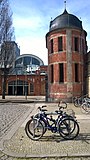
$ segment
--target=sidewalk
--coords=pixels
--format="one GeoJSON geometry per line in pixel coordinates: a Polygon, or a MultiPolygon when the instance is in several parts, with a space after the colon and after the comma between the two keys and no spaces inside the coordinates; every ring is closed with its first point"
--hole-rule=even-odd
{"type": "Polygon", "coordinates": [[[30,103],[37,102],[41,102],[45,101],[45,96],[5,96],[5,99],[2,99],[2,96],[0,96],[0,103],[6,103],[10,102],[15,103],[30,103]]]}
{"type": "MultiPolygon", "coordinates": [[[[90,115],[85,115],[81,113],[80,108],[76,108],[70,104],[69,105],[68,104],[70,110],[71,109],[73,108],[76,114],[77,119],[79,123],[80,129],[80,133],[78,137],[74,140],[65,140],[57,134],[52,133],[49,131],[47,131],[45,135],[38,141],[34,141],[28,138],[25,132],[25,125],[28,120],[30,117],[25,118],[22,124],[18,129],[13,135],[12,137],[8,138],[7,139],[8,135],[6,137],[3,141],[2,144],[2,151],[3,153],[12,157],[29,158],[33,157],[34,158],[38,158],[36,157],[43,158],[54,158],[56,157],[63,158],[61,157],[69,159],[70,157],[78,158],[77,160],[82,157],[83,159],[84,160],[90,160],[90,115]]],[[[45,105],[49,106],[48,107],[48,110],[52,111],[56,109],[57,104],[50,103],[45,105]]],[[[46,103],[40,102],[40,104],[38,103],[35,105],[42,105],[46,103]]],[[[11,135],[8,132],[9,136],[11,135]]],[[[34,103],[30,104],[33,105],[33,104],[34,103]]],[[[35,111],[32,113],[33,114],[35,111]]]]}

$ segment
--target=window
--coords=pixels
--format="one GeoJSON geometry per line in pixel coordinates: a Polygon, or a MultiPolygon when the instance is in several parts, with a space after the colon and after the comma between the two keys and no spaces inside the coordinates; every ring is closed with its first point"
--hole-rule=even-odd
{"type": "Polygon", "coordinates": [[[79,79],[78,74],[79,76],[78,71],[78,65],[79,64],[75,63],[75,82],[79,82],[79,79]]]}
{"type": "Polygon", "coordinates": [[[84,55],[84,47],[85,49],[84,44],[84,40],[82,38],[82,52],[84,55]]]}
{"type": "Polygon", "coordinates": [[[53,53],[53,39],[50,41],[51,45],[51,53],[53,53]]]}
{"type": "MultiPolygon", "coordinates": [[[[40,61],[35,58],[32,58],[32,64],[36,65],[40,65],[40,61]]],[[[30,64],[30,63],[29,62],[29,64],[30,64]]]]}
{"type": "Polygon", "coordinates": [[[34,86],[31,82],[30,84],[30,93],[33,93],[34,91],[34,86]]]}
{"type": "Polygon", "coordinates": [[[51,65],[51,83],[53,83],[54,79],[53,80],[54,74],[54,70],[53,72],[54,68],[53,70],[53,65],[51,65]]]}
{"type": "Polygon", "coordinates": [[[23,63],[25,66],[30,64],[31,60],[31,57],[27,56],[29,57],[25,56],[27,57],[23,57],[23,63]]]}
{"type": "Polygon", "coordinates": [[[79,42],[78,37],[75,37],[74,40],[74,49],[75,51],[79,51],[79,42]]]}
{"type": "Polygon", "coordinates": [[[59,82],[64,82],[64,67],[63,63],[60,63],[59,66],[59,82]]]}
{"type": "Polygon", "coordinates": [[[63,51],[63,41],[62,37],[58,37],[58,51],[63,51]]]}

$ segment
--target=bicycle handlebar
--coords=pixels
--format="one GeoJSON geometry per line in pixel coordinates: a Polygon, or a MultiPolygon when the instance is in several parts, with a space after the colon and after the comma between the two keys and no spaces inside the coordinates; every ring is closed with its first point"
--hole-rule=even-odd
{"type": "Polygon", "coordinates": [[[44,105],[40,108],[44,108],[48,106],[44,105]]]}
{"type": "MultiPolygon", "coordinates": [[[[62,101],[59,101],[58,106],[59,107],[59,111],[58,111],[47,113],[46,114],[50,115],[50,114],[54,115],[55,114],[60,114],[61,113],[61,109],[66,109],[67,107],[67,103],[62,101]]],[[[43,109],[43,108],[48,106],[44,105],[40,107],[39,105],[38,109],[42,112],[46,112],[47,110],[48,109],[43,109]]]]}
{"type": "Polygon", "coordinates": [[[43,107],[38,107],[39,110],[43,112],[48,111],[45,109],[43,109],[43,107]]]}
{"type": "Polygon", "coordinates": [[[66,109],[67,107],[67,103],[62,101],[59,101],[58,106],[60,111],[60,109],[66,109]]]}

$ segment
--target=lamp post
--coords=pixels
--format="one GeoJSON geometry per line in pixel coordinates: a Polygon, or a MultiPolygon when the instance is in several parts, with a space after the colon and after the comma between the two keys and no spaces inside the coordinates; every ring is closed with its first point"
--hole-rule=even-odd
{"type": "Polygon", "coordinates": [[[0,61],[0,67],[2,79],[2,99],[5,99],[5,95],[6,85],[6,75],[5,71],[6,73],[5,62],[4,61],[0,61]]]}
{"type": "Polygon", "coordinates": [[[27,67],[24,68],[25,80],[25,98],[27,101],[27,67]]]}
{"type": "Polygon", "coordinates": [[[6,77],[9,71],[10,67],[9,65],[5,65],[8,63],[5,61],[1,61],[0,64],[0,68],[2,75],[2,99],[5,99],[6,85],[6,77]]]}
{"type": "Polygon", "coordinates": [[[46,102],[48,102],[48,76],[46,72],[45,79],[45,86],[46,96],[45,99],[46,97],[46,102]]]}

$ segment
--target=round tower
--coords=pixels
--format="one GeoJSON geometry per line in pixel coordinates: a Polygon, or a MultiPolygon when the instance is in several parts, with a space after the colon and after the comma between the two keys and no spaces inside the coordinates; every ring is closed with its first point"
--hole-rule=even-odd
{"type": "Polygon", "coordinates": [[[50,26],[49,31],[46,35],[46,46],[48,50],[48,96],[48,100],[53,101],[57,100],[58,99],[64,99],[68,101],[71,101],[74,96],[79,96],[83,94],[84,92],[84,54],[86,54],[87,49],[86,38],[87,34],[85,30],[83,30],[82,23],[77,17],[73,15],[68,13],[66,9],[65,9],[63,13],[50,22],[50,26]]]}

